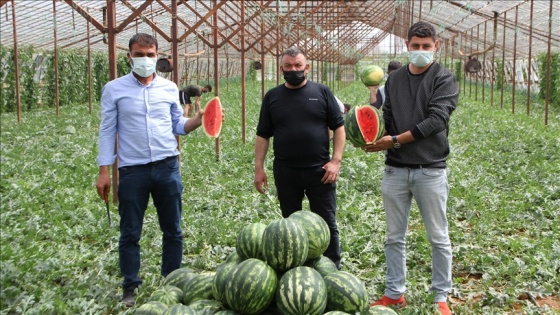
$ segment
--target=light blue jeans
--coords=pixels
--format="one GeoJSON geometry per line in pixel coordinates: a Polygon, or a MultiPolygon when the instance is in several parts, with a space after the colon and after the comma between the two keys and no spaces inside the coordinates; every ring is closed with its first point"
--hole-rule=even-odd
{"type": "Polygon", "coordinates": [[[381,188],[386,218],[386,238],[385,249],[387,273],[385,295],[395,300],[405,293],[406,271],[406,242],[405,238],[408,226],[412,201],[414,197],[420,211],[432,250],[432,282],[430,290],[436,293],[434,302],[442,302],[447,300],[447,292],[452,288],[452,278],[451,267],[452,257],[451,244],[448,233],[448,223],[446,215],[446,206],[449,190],[446,170],[435,168],[421,168],[415,169],[386,166],[381,188]]]}

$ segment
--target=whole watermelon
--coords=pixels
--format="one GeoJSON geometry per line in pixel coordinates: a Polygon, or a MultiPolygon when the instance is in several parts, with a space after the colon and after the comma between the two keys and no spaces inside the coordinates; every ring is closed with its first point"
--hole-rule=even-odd
{"type": "Polygon", "coordinates": [[[276,305],[282,314],[289,315],[322,315],[325,309],[327,302],[327,292],[325,283],[321,275],[316,271],[309,267],[302,266],[288,270],[282,277],[278,283],[276,291],[276,305]]]}
{"type": "Polygon", "coordinates": [[[306,261],[304,265],[312,268],[319,272],[323,278],[324,277],[329,274],[338,271],[338,268],[337,268],[335,263],[329,258],[325,256],[320,256],[320,257],[306,261]]]}
{"type": "Polygon", "coordinates": [[[341,311],[353,314],[358,312],[362,313],[367,311],[369,307],[368,302],[368,295],[364,283],[357,277],[349,273],[342,271],[338,271],[325,276],[324,279],[327,289],[327,294],[328,298],[327,303],[327,311],[341,311]]]}
{"type": "Polygon", "coordinates": [[[262,236],[265,229],[266,225],[262,223],[252,223],[242,228],[238,234],[236,242],[236,251],[239,256],[241,260],[245,260],[249,258],[263,259],[262,250],[262,236]]]}
{"type": "Polygon", "coordinates": [[[169,307],[163,314],[164,315],[197,315],[195,311],[196,310],[194,310],[188,306],[181,304],[176,304],[174,305],[169,307]]]}
{"type": "Polygon", "coordinates": [[[370,315],[397,315],[398,313],[396,311],[389,307],[380,305],[374,305],[376,306],[372,306],[367,314],[370,315]]]}
{"type": "Polygon", "coordinates": [[[175,270],[168,274],[163,281],[163,285],[172,285],[177,287],[183,291],[186,289],[186,283],[197,274],[191,269],[187,267],[183,267],[175,270]]]}
{"type": "Polygon", "coordinates": [[[213,279],[212,288],[212,294],[215,300],[219,301],[223,304],[227,304],[225,297],[225,290],[227,281],[232,274],[235,267],[238,264],[234,262],[224,262],[217,268],[213,279]]]}
{"type": "Polygon", "coordinates": [[[194,302],[198,300],[209,299],[213,299],[212,286],[215,273],[210,273],[198,274],[189,281],[186,285],[186,289],[183,296],[183,304],[189,305],[194,302]]]}
{"type": "Polygon", "coordinates": [[[225,296],[227,304],[231,309],[241,314],[247,315],[258,314],[268,307],[273,300],[278,280],[274,269],[264,262],[258,259],[250,258],[236,265],[235,268],[226,283],[225,296]]]}
{"type": "Polygon", "coordinates": [[[183,294],[182,290],[172,285],[164,285],[154,290],[150,297],[148,301],[158,301],[168,306],[171,306],[183,302],[183,294]]]}
{"type": "Polygon", "coordinates": [[[283,218],[271,222],[267,226],[263,234],[262,252],[265,260],[270,266],[280,273],[282,273],[292,268],[303,265],[307,258],[309,247],[309,242],[307,234],[302,225],[296,220],[288,218],[283,218]]]}
{"type": "Polygon", "coordinates": [[[222,305],[217,301],[209,299],[200,299],[202,300],[197,300],[189,305],[189,307],[196,311],[196,315],[210,315],[214,314],[222,309],[222,305]]]}
{"type": "Polygon", "coordinates": [[[369,65],[365,67],[361,70],[360,77],[362,83],[367,86],[374,86],[378,85],[383,81],[384,77],[384,72],[382,68],[376,65],[369,65]]]}
{"type": "Polygon", "coordinates": [[[309,247],[307,259],[311,259],[319,257],[323,254],[330,244],[330,232],[329,227],[325,220],[319,215],[310,211],[297,211],[289,216],[290,219],[294,219],[301,223],[305,230],[306,230],[309,242],[309,247]]]}
{"type": "Polygon", "coordinates": [[[134,314],[141,315],[163,315],[166,310],[167,310],[168,306],[158,301],[149,301],[141,305],[135,310],[134,314]]]}

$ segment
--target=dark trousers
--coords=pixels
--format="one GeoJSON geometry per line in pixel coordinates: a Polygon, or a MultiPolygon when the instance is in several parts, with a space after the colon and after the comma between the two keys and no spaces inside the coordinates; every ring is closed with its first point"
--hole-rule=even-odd
{"type": "Polygon", "coordinates": [[[119,169],[119,184],[118,188],[120,223],[119,254],[119,261],[121,273],[124,278],[122,285],[124,289],[138,287],[142,282],[138,275],[140,267],[140,248],[139,243],[142,230],[144,217],[150,194],[157,212],[160,229],[162,233],[162,254],[161,273],[164,277],[172,271],[181,267],[183,244],[182,230],[180,226],[182,209],[181,198],[183,187],[179,170],[179,163],[177,157],[172,157],[164,160],[144,165],[123,167],[119,169]]]}
{"type": "Polygon", "coordinates": [[[323,184],[321,180],[325,173],[322,167],[304,168],[293,168],[275,164],[274,165],[274,178],[281,209],[283,217],[287,217],[293,213],[302,209],[302,202],[305,194],[308,198],[311,211],[321,216],[326,222],[329,227],[331,236],[330,243],[323,256],[330,258],[339,268],[341,256],[339,236],[336,220],[336,184],[323,184]]]}

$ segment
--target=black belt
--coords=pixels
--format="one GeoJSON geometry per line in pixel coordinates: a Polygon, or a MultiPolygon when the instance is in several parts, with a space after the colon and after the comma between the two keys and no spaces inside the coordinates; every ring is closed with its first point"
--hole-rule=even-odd
{"type": "Polygon", "coordinates": [[[164,159],[148,163],[145,165],[155,165],[159,164],[163,162],[169,161],[177,158],[177,156],[170,156],[172,157],[168,157],[164,159]]]}

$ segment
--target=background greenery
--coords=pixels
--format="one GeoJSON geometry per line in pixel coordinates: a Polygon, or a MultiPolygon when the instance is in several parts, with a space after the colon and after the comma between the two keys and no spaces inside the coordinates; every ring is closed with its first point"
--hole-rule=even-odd
{"type": "MultiPolygon", "coordinates": [[[[453,269],[454,285],[449,301],[455,314],[558,314],[558,308],[540,307],[545,299],[558,302],[560,287],[560,152],[560,114],[553,110],[547,127],[543,123],[543,104],[534,102],[531,117],[462,96],[450,124],[452,152],[449,161],[449,179],[451,190],[448,212],[454,257],[453,269]]],[[[108,227],[104,204],[97,195],[94,187],[98,169],[96,165],[99,105],[90,116],[87,103],[68,103],[57,116],[50,107],[24,113],[22,123],[18,125],[15,113],[1,114],[0,255],[0,314],[125,314],[132,313],[117,302],[122,294],[118,264],[118,216],[115,205],[111,205],[113,225],[108,227]]],[[[254,133],[261,99],[260,82],[247,83],[247,139],[242,141],[240,81],[231,78],[220,96],[226,112],[226,121],[220,137],[221,153],[217,159],[214,142],[200,130],[181,138],[181,160],[184,185],[184,265],[200,270],[212,270],[234,249],[236,235],[242,226],[251,222],[268,222],[281,216],[272,179],[270,152],[267,161],[270,187],[266,195],[259,195],[253,187],[253,155],[254,133]]],[[[366,284],[371,300],[381,297],[384,287],[384,217],[380,192],[383,164],[383,154],[367,154],[347,144],[338,189],[338,218],[343,254],[343,269],[359,276],[366,284]]],[[[430,283],[430,248],[416,207],[412,214],[407,238],[408,260],[407,298],[409,304],[399,314],[429,314],[433,312],[428,291],[430,283]]],[[[141,277],[145,280],[137,301],[142,304],[161,282],[160,269],[161,238],[154,209],[151,205],[146,216],[141,244],[142,258],[141,277]]],[[[359,82],[335,92],[340,99],[353,105],[367,102],[368,90],[359,82]]],[[[521,94],[515,101],[525,104],[521,94]]],[[[204,95],[203,102],[212,96],[204,95]]]]}

